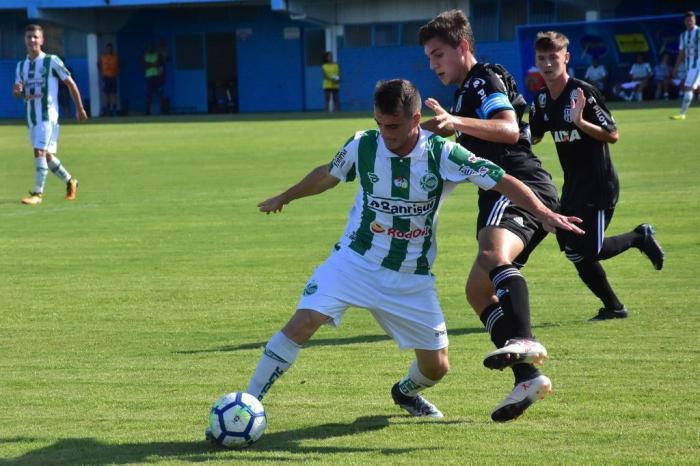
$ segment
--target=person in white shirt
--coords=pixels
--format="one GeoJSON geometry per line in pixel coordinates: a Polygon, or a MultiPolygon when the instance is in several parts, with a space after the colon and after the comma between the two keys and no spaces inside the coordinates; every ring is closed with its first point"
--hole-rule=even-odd
{"type": "Polygon", "coordinates": [[[598,57],[593,57],[591,60],[591,65],[587,69],[584,78],[584,80],[588,82],[594,86],[603,93],[605,90],[605,85],[606,79],[608,74],[605,66],[599,63],[598,57]]]}
{"type": "Polygon", "coordinates": [[[638,54],[635,62],[631,67],[629,73],[630,81],[618,85],[617,95],[627,101],[633,100],[642,101],[644,89],[647,87],[653,75],[653,71],[649,63],[645,61],[644,54],[638,54]],[[628,94],[624,92],[628,90],[628,94]]]}
{"type": "Polygon", "coordinates": [[[682,100],[680,114],[669,117],[674,120],[684,120],[688,109],[693,98],[694,91],[700,86],[700,29],[696,24],[696,17],[693,11],[689,11],[685,14],[684,21],[687,30],[680,34],[679,43],[679,52],[673,72],[674,77],[678,75],[681,65],[685,66],[686,72],[685,79],[680,90],[682,94],[682,100]]]}

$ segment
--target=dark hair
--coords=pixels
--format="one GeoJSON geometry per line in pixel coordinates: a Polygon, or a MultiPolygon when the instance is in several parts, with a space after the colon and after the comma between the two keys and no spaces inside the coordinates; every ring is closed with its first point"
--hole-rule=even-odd
{"type": "Polygon", "coordinates": [[[694,11],[687,11],[684,16],[684,18],[691,17],[695,17],[695,15],[694,11]]]}
{"type": "Polygon", "coordinates": [[[410,81],[403,79],[394,79],[390,80],[380,81],[376,84],[374,96],[374,105],[382,114],[391,115],[395,115],[402,109],[406,117],[410,117],[417,112],[419,112],[421,107],[421,97],[419,91],[410,81]]]}
{"type": "Polygon", "coordinates": [[[458,46],[461,40],[465,40],[469,43],[470,51],[476,54],[475,41],[471,25],[464,13],[460,10],[450,10],[442,13],[424,25],[420,27],[418,34],[419,44],[422,45],[435,37],[454,48],[458,46]]]}
{"type": "Polygon", "coordinates": [[[552,51],[559,51],[563,49],[567,49],[569,44],[569,39],[562,33],[554,31],[541,32],[543,31],[537,33],[534,45],[535,51],[543,51],[547,52],[552,51]]]}
{"type": "Polygon", "coordinates": [[[25,33],[28,32],[32,32],[37,31],[42,33],[43,35],[43,27],[38,24],[28,24],[25,28],[25,33]]]}

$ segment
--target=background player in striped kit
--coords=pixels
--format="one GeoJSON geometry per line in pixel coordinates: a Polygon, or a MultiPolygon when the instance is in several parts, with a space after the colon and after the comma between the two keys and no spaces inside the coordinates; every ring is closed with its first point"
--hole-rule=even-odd
{"type": "Polygon", "coordinates": [[[601,320],[627,317],[628,312],[611,287],[600,261],[614,257],[634,246],[648,256],[657,271],[663,267],[664,253],[654,237],[654,228],[649,224],[641,224],[632,231],[615,236],[605,237],[604,233],[612,218],[619,195],[618,177],[612,163],[608,144],[617,142],[619,135],[615,122],[597,88],[585,82],[569,76],[566,69],[569,61],[568,40],[561,32],[550,31],[538,33],[534,46],[537,65],[547,85],[536,94],[530,113],[530,121],[533,143],[539,143],[547,130],[552,133],[564,175],[560,212],[582,218],[585,236],[569,235],[565,232],[557,232],[557,239],[567,258],[574,264],[581,279],[604,305],[591,320],[601,320]]]}
{"type": "Polygon", "coordinates": [[[79,90],[62,61],[57,56],[44,53],[41,48],[44,42],[42,26],[31,24],[25,28],[25,43],[27,51],[27,58],[17,63],[13,93],[16,98],[25,98],[30,141],[33,147],[36,166],[35,179],[35,186],[28,196],[21,200],[22,204],[34,205],[42,203],[45,180],[49,169],[66,185],[66,200],[74,200],[77,193],[78,181],[71,176],[56,156],[59,127],[58,122],[58,95],[59,79],[65,83],[68,88],[76,107],[76,117],[79,123],[87,119],[87,115],[83,106],[79,90]]]}
{"type": "Polygon", "coordinates": [[[696,23],[696,17],[693,11],[688,11],[684,17],[684,23],[687,29],[679,36],[679,51],[673,73],[676,77],[680,66],[683,62],[687,71],[685,79],[682,83],[681,87],[682,99],[680,113],[671,117],[674,120],[684,120],[688,109],[693,98],[694,93],[700,84],[700,29],[696,23]]]}
{"type": "MultiPolygon", "coordinates": [[[[451,10],[441,14],[420,28],[419,39],[432,69],[444,85],[457,85],[452,108],[449,113],[433,98],[425,102],[437,115],[434,119],[423,124],[425,128],[445,136],[456,134],[457,142],[470,151],[495,163],[533,190],[548,208],[556,209],[558,204],[556,189],[549,175],[531,149],[529,128],[522,118],[528,106],[509,72],[499,64],[479,63],[475,57],[475,44],[471,25],[461,10],[451,10]]],[[[485,326],[497,350],[484,357],[484,365],[490,369],[513,368],[515,387],[492,411],[492,420],[499,422],[514,420],[537,399],[536,394],[552,384],[533,364],[542,362],[547,356],[547,349],[532,336],[528,286],[519,269],[525,265],[531,253],[548,233],[539,220],[515,201],[492,191],[479,190],[477,228],[479,250],[466,282],[466,298],[485,326]]]]}
{"type": "Polygon", "coordinates": [[[531,190],[491,162],[477,157],[462,147],[420,128],[420,94],[410,82],[402,80],[380,82],[375,91],[375,119],[380,129],[359,132],[339,151],[330,164],[317,167],[298,183],[282,193],[259,203],[260,212],[281,212],[285,205],[296,199],[321,193],[343,181],[359,180],[358,190],[345,233],[328,259],[318,267],[304,289],[295,313],[285,326],[269,340],[246,390],[261,400],[276,380],[286,372],[295,360],[302,345],[324,324],[337,326],[348,306],[365,307],[402,349],[414,348],[416,357],[406,376],[391,387],[393,401],[413,416],[444,417],[439,410],[421,396],[420,392],[438,383],[448,371],[447,338],[445,325],[430,269],[436,255],[435,239],[439,204],[450,184],[471,181],[483,189],[494,189],[504,193],[532,212],[551,230],[558,228],[581,232],[573,223],[579,220],[556,214],[542,204],[531,190]]]}

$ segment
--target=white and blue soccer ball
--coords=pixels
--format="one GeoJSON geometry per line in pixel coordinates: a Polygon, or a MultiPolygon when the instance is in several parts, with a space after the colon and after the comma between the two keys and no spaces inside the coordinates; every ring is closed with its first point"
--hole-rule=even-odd
{"type": "Polygon", "coordinates": [[[244,392],[234,392],[225,395],[218,399],[211,408],[209,416],[209,424],[205,433],[207,440],[228,448],[242,449],[251,445],[259,439],[264,433],[267,423],[265,411],[261,403],[256,397],[244,392]]]}

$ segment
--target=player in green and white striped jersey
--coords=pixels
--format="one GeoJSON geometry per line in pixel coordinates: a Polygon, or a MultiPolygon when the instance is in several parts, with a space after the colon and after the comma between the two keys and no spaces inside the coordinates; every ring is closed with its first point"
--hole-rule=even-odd
{"type": "Polygon", "coordinates": [[[343,181],[358,181],[358,190],[345,233],[329,258],[319,266],[305,286],[295,313],[282,330],[271,337],[246,390],[261,400],[276,380],[293,364],[301,347],[323,323],[338,326],[348,306],[366,308],[402,349],[413,348],[417,357],[405,377],[394,385],[391,392],[394,402],[414,416],[442,417],[442,412],[420,395],[421,391],[438,383],[448,370],[447,339],[445,324],[430,270],[436,256],[436,238],[438,211],[441,201],[455,184],[469,181],[486,190],[495,189],[536,215],[548,228],[581,231],[572,223],[579,219],[559,215],[546,208],[530,189],[491,162],[477,157],[459,145],[419,128],[421,99],[416,87],[404,79],[380,82],[375,91],[375,118],[379,129],[357,132],[327,165],[321,165],[288,190],[258,204],[262,213],[280,212],[285,204],[302,197],[319,194],[343,181]]]}
{"type": "Polygon", "coordinates": [[[680,65],[684,64],[687,71],[685,79],[681,86],[682,98],[680,114],[669,117],[674,120],[684,120],[688,109],[693,98],[694,93],[700,84],[700,29],[696,23],[696,17],[693,11],[688,11],[684,17],[684,23],[687,29],[679,36],[679,51],[676,63],[672,75],[677,76],[680,65]]]}
{"type": "Polygon", "coordinates": [[[66,184],[66,200],[74,200],[77,192],[78,181],[71,176],[56,156],[59,127],[58,122],[58,94],[59,78],[68,88],[76,107],[76,117],[79,123],[87,119],[79,91],[69,72],[61,60],[57,56],[44,53],[41,49],[44,41],[42,26],[31,24],[25,28],[25,43],[27,50],[27,57],[17,63],[13,93],[18,98],[24,98],[26,109],[30,140],[33,146],[36,166],[35,179],[35,186],[28,196],[22,199],[22,204],[35,205],[42,202],[45,181],[49,169],[66,184]]]}

